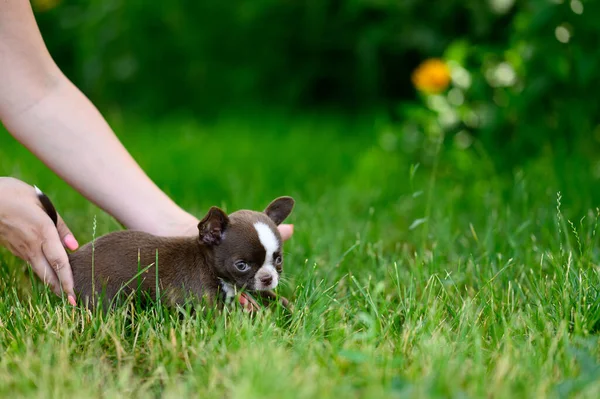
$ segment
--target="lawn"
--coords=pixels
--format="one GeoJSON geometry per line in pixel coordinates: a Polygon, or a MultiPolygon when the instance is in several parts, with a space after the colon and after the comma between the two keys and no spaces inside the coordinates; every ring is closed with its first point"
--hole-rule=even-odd
{"type": "MultiPolygon", "coordinates": [[[[378,124],[368,117],[345,118],[328,115],[239,115],[202,122],[183,118],[154,123],[112,117],[113,125],[127,147],[156,182],[182,206],[200,216],[213,204],[231,211],[240,208],[262,209],[277,195],[293,195],[297,204],[289,220],[297,226],[294,237],[286,243],[285,282],[278,290],[292,300],[295,310],[291,316],[280,310],[266,310],[253,319],[236,308],[205,318],[178,315],[169,309],[155,308],[129,315],[124,307],[106,316],[71,308],[33,279],[25,264],[0,248],[0,397],[153,397],[254,398],[434,397],[489,398],[600,397],[600,288],[597,203],[592,188],[598,181],[575,159],[557,159],[547,154],[510,173],[495,170],[483,152],[472,149],[459,152],[449,147],[433,155],[433,162],[417,165],[414,156],[381,143],[378,124]]],[[[0,130],[0,175],[12,175],[39,186],[50,196],[81,243],[121,227],[74,191],[0,130]]]]}

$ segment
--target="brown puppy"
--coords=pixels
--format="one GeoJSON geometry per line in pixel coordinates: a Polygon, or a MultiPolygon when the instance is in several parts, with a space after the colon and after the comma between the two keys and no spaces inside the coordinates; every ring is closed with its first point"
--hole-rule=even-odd
{"type": "MultiPolygon", "coordinates": [[[[283,266],[282,240],[277,226],[285,220],[293,209],[294,201],[291,197],[280,197],[271,202],[264,212],[241,210],[228,215],[217,207],[212,207],[198,225],[199,235],[191,237],[159,237],[137,231],[120,231],[107,234],[68,255],[74,278],[75,291],[88,306],[93,307],[101,294],[104,307],[120,293],[127,295],[135,291],[145,293],[155,300],[159,296],[170,305],[183,304],[187,298],[207,299],[211,304],[221,299],[230,300],[240,288],[273,300],[275,294],[271,291],[278,285],[283,266]]],[[[51,218],[56,222],[56,212],[50,200],[36,187],[39,199],[51,218]]],[[[257,306],[248,296],[243,296],[239,302],[249,302],[257,306]]],[[[281,298],[282,305],[288,306],[287,299],[281,298]]]]}

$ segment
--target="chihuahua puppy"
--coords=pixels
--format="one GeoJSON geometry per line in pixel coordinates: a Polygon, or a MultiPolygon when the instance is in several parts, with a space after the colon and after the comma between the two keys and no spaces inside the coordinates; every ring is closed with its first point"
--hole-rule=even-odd
{"type": "MultiPolygon", "coordinates": [[[[100,296],[109,303],[120,293],[128,294],[141,291],[153,298],[157,298],[157,287],[163,300],[172,305],[181,305],[189,298],[206,299],[211,304],[227,302],[235,296],[237,290],[247,290],[268,299],[277,298],[272,290],[278,286],[283,268],[282,240],[277,227],[288,217],[294,206],[294,200],[290,197],[281,197],[272,201],[263,212],[240,210],[229,215],[217,207],[212,207],[198,225],[198,235],[190,237],[160,237],[138,231],[117,231],[105,235],[69,254],[69,259],[73,274],[75,290],[88,307],[94,307],[100,296]]],[[[36,187],[38,197],[43,207],[56,224],[56,211],[49,198],[36,187]]],[[[256,302],[252,298],[241,294],[240,303],[257,307],[256,302]]],[[[281,303],[287,308],[288,300],[281,297],[281,303]]]]}

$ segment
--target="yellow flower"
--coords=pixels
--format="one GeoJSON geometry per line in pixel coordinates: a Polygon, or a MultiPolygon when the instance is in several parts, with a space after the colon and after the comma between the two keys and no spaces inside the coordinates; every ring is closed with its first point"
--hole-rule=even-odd
{"type": "Polygon", "coordinates": [[[440,59],[428,59],[419,65],[412,74],[412,81],[414,85],[418,90],[428,94],[436,94],[445,90],[448,86],[450,82],[450,71],[448,66],[440,59]]]}

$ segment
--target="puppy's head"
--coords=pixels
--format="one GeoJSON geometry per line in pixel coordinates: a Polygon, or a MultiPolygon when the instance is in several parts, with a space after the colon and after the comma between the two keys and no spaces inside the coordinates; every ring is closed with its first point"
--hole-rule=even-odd
{"type": "Polygon", "coordinates": [[[283,261],[282,240],[277,226],[285,220],[293,209],[294,201],[291,197],[280,197],[271,202],[264,212],[241,210],[233,213],[228,216],[220,209],[213,206],[199,224],[199,239],[202,244],[212,248],[214,255],[214,262],[212,266],[219,278],[238,287],[257,291],[274,289],[278,285],[280,276],[283,270],[283,261]]]}

